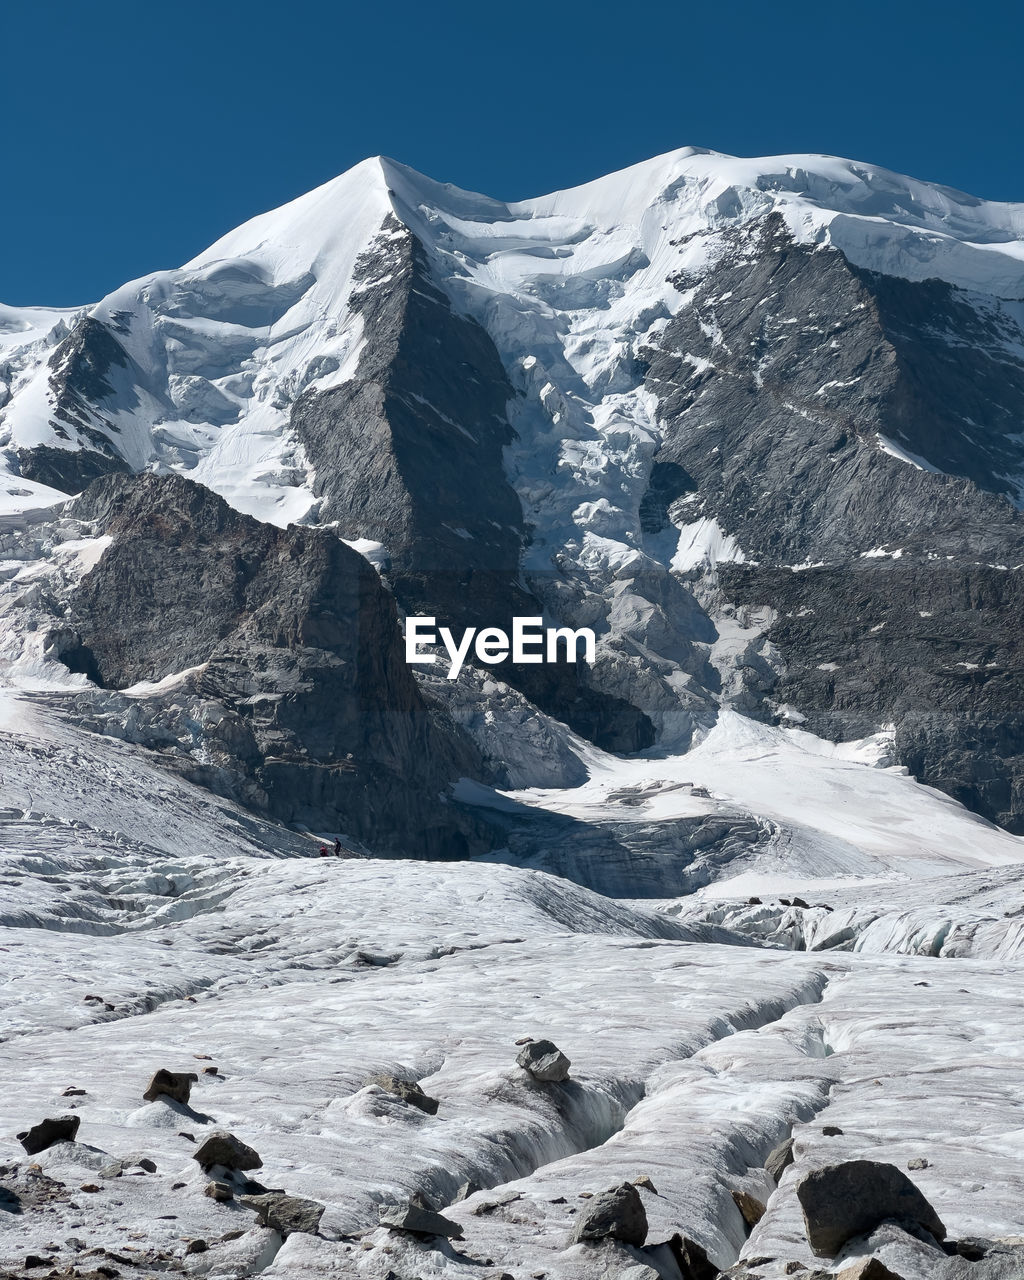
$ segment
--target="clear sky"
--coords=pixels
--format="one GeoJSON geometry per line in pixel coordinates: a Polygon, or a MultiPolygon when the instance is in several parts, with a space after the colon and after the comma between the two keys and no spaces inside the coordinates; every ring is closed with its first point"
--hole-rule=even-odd
{"type": "Polygon", "coordinates": [[[1017,0],[950,5],[941,0],[760,0],[643,0],[639,3],[569,0],[334,0],[57,0],[8,2],[0,26],[3,51],[0,174],[0,302],[64,305],[93,301],[128,279],[185,261],[230,228],[313,187],[371,154],[387,154],[436,178],[503,198],[523,198],[579,182],[690,143],[744,156],[796,151],[825,152],[873,162],[995,199],[1024,200],[1021,121],[1024,8],[1017,0]]]}

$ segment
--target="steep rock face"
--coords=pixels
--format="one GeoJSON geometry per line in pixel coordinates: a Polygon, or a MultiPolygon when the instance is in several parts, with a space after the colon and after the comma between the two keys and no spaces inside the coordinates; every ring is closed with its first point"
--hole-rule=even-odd
{"type": "Polygon", "coordinates": [[[428,856],[464,854],[474,833],[440,797],[457,776],[479,766],[474,754],[440,716],[436,724],[403,659],[395,605],[368,562],[328,532],[290,527],[284,531],[241,515],[214,494],[180,477],[108,477],[93,484],[74,507],[77,518],[94,521],[113,541],[71,596],[69,624],[53,638],[65,663],[110,690],[163,679],[191,668],[183,687],[197,702],[195,731],[202,749],[179,766],[215,788],[223,775],[248,781],[240,795],[282,821],[349,833],[378,846],[428,856]]]}
{"type": "MultiPolygon", "coordinates": [[[[353,304],[363,319],[363,348],[356,377],[338,389],[306,393],[293,407],[292,426],[315,472],[314,492],[324,499],[320,518],[338,521],[342,535],[383,541],[390,558],[389,581],[405,611],[436,615],[441,625],[511,628],[511,617],[542,615],[543,605],[523,584],[519,562],[528,536],[518,496],[507,481],[501,453],[513,437],[505,408],[515,395],[491,339],[480,325],[457,314],[432,277],[421,244],[395,219],[391,217],[357,265],[358,285],[353,304]]],[[[519,666],[507,661],[493,668],[493,673],[597,743],[611,750],[632,751],[650,745],[655,735],[649,718],[625,699],[593,687],[583,665],[519,666]]]]}
{"type": "Polygon", "coordinates": [[[1013,831],[1024,831],[1024,693],[1019,642],[1024,526],[1012,503],[1022,464],[1024,366],[1014,309],[996,299],[971,296],[940,281],[902,281],[856,268],[836,249],[796,245],[777,217],[733,235],[731,247],[708,272],[688,282],[687,302],[646,355],[666,430],[641,511],[646,533],[655,539],[671,524],[704,537],[711,525],[723,560],[708,582],[737,604],[773,610],[759,665],[748,667],[743,709],[772,722],[801,715],[808,730],[834,740],[856,738],[892,726],[896,757],[917,776],[1013,831]]]}
{"type": "Polygon", "coordinates": [[[710,271],[677,281],[687,300],[644,356],[665,429],[643,508],[649,532],[664,526],[670,508],[676,525],[713,518],[746,559],[777,564],[836,561],[885,545],[990,557],[1020,543],[1024,526],[1005,496],[1014,489],[1007,475],[1024,467],[1020,425],[1024,418],[1024,361],[1014,349],[1021,332],[995,299],[973,308],[960,291],[938,281],[904,282],[857,269],[836,249],[795,244],[778,217],[729,236],[730,246],[710,271]]]}

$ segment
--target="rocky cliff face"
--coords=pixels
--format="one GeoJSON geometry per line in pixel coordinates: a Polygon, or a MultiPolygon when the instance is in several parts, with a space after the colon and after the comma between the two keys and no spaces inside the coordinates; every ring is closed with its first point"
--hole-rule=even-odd
{"type": "MultiPolygon", "coordinates": [[[[240,514],[211,492],[180,477],[108,477],[90,486],[73,511],[112,540],[100,559],[69,596],[67,621],[51,639],[63,662],[108,691],[179,677],[167,690],[136,701],[133,734],[143,737],[147,716],[157,743],[172,720],[179,733],[191,717],[191,738],[202,740],[201,758],[183,754],[176,764],[187,775],[236,795],[284,822],[346,833],[376,846],[424,856],[456,856],[469,850],[474,831],[441,798],[460,773],[479,771],[479,760],[467,741],[422,697],[404,661],[394,602],[367,561],[329,532],[311,529],[278,529],[240,514]]],[[[103,705],[86,695],[85,707],[103,705]]],[[[114,698],[114,715],[126,705],[114,698]]]]}

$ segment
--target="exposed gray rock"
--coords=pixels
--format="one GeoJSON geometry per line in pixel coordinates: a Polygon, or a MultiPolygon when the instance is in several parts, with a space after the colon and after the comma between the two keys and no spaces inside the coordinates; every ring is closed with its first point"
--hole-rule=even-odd
{"type": "Polygon", "coordinates": [[[428,1114],[433,1115],[437,1113],[439,1105],[438,1100],[426,1095],[417,1082],[404,1080],[394,1076],[382,1074],[371,1077],[367,1083],[374,1084],[418,1108],[428,1114]]]}
{"type": "Polygon", "coordinates": [[[647,1237],[648,1223],[642,1199],[636,1187],[628,1182],[594,1196],[578,1216],[571,1237],[572,1243],[587,1242],[611,1239],[637,1246],[643,1245],[647,1237]]]}
{"type": "Polygon", "coordinates": [[[770,1176],[778,1183],[785,1169],[794,1162],[793,1149],[794,1139],[789,1137],[775,1147],[768,1156],[765,1162],[765,1167],[770,1176]]]}
{"type": "Polygon", "coordinates": [[[218,1202],[228,1202],[234,1200],[234,1189],[228,1182],[220,1180],[211,1180],[204,1189],[204,1194],[208,1197],[218,1202]]]}
{"type": "Polygon", "coordinates": [[[165,1097],[182,1104],[188,1104],[192,1085],[198,1081],[198,1074],[190,1072],[174,1072],[161,1068],[156,1071],[143,1095],[144,1100],[151,1102],[161,1097],[165,1097]]]}
{"type": "Polygon", "coordinates": [[[259,1217],[261,1224],[279,1232],[285,1238],[294,1233],[317,1234],[320,1220],[325,1210],[325,1206],[312,1200],[281,1193],[269,1193],[257,1195],[244,1195],[239,1198],[239,1203],[253,1209],[259,1217]]]}
{"type": "Polygon", "coordinates": [[[748,1228],[753,1229],[765,1214],[765,1205],[748,1192],[736,1190],[732,1190],[731,1195],[733,1200],[740,1212],[748,1228]]]}
{"type": "Polygon", "coordinates": [[[516,1058],[517,1065],[528,1071],[533,1078],[541,1082],[562,1082],[568,1079],[571,1062],[550,1040],[532,1041],[525,1045],[516,1058]]]}
{"type": "Polygon", "coordinates": [[[192,1156],[205,1170],[217,1165],[228,1169],[239,1170],[247,1170],[262,1167],[262,1161],[256,1151],[226,1131],[216,1131],[204,1140],[192,1156]]]}
{"type": "Polygon", "coordinates": [[[843,1268],[837,1275],[836,1280],[902,1280],[904,1279],[875,1257],[870,1259],[862,1260],[849,1267],[843,1268]]]}
{"type": "Polygon", "coordinates": [[[890,1164],[864,1160],[856,1160],[822,1167],[806,1173],[797,1183],[796,1191],[803,1213],[808,1242],[817,1256],[834,1257],[847,1241],[870,1232],[889,1219],[922,1229],[939,1241],[945,1238],[945,1228],[932,1207],[920,1191],[902,1171],[890,1164]]]}
{"type": "Polygon", "coordinates": [[[36,1154],[62,1141],[74,1141],[81,1122],[81,1117],[74,1115],[65,1116],[45,1119],[32,1126],[28,1130],[18,1133],[18,1140],[29,1155],[36,1154]]]}
{"type": "Polygon", "coordinates": [[[385,1209],[381,1214],[379,1221],[382,1226],[424,1237],[442,1237],[458,1240],[463,1239],[463,1229],[459,1224],[440,1214],[413,1204],[406,1204],[385,1209]]]}

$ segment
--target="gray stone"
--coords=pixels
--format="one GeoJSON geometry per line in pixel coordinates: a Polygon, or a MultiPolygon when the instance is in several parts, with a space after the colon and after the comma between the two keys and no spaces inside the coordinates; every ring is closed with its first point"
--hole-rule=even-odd
{"type": "Polygon", "coordinates": [[[550,1040],[541,1040],[531,1041],[521,1050],[516,1059],[518,1065],[528,1071],[533,1078],[541,1082],[563,1082],[568,1078],[571,1062],[550,1040]]]}
{"type": "Polygon", "coordinates": [[[732,1190],[731,1195],[733,1200],[740,1212],[748,1229],[752,1229],[761,1219],[765,1212],[765,1205],[748,1192],[740,1190],[732,1190]]]}
{"type": "Polygon", "coordinates": [[[42,1120],[16,1136],[28,1155],[36,1154],[59,1142],[66,1141],[74,1141],[81,1122],[81,1117],[74,1115],[61,1116],[42,1120]]]}
{"type": "Polygon", "coordinates": [[[778,1183],[785,1169],[794,1162],[793,1148],[795,1139],[789,1137],[774,1148],[765,1160],[765,1169],[774,1180],[778,1183]]]}
{"type": "Polygon", "coordinates": [[[594,1196],[579,1215],[571,1236],[572,1243],[611,1239],[637,1246],[643,1245],[647,1237],[648,1223],[645,1209],[638,1190],[631,1184],[625,1183],[594,1196]]]}
{"type": "Polygon", "coordinates": [[[379,1220],[380,1224],[391,1229],[425,1237],[442,1237],[458,1240],[463,1239],[463,1229],[459,1224],[437,1213],[412,1204],[389,1207],[382,1212],[379,1220]]]}
{"type": "Polygon", "coordinates": [[[242,1195],[238,1202],[254,1210],[257,1214],[262,1225],[277,1231],[286,1238],[293,1233],[317,1234],[320,1220],[325,1210],[325,1206],[312,1200],[281,1193],[268,1193],[259,1195],[242,1195]]]}
{"type": "Polygon", "coordinates": [[[211,1180],[204,1189],[204,1195],[218,1202],[227,1202],[234,1200],[234,1189],[229,1183],[219,1180],[211,1180]]]}
{"type": "Polygon", "coordinates": [[[374,1084],[407,1102],[428,1114],[433,1115],[438,1112],[439,1101],[427,1095],[417,1083],[386,1074],[371,1076],[369,1083],[374,1084]]]}
{"type": "Polygon", "coordinates": [[[833,1258],[848,1240],[870,1232],[887,1219],[921,1228],[940,1241],[945,1238],[945,1228],[930,1204],[905,1174],[893,1165],[864,1160],[856,1160],[827,1166],[807,1172],[797,1183],[796,1191],[803,1213],[808,1242],[816,1255],[833,1258]]]}
{"type": "Polygon", "coordinates": [[[189,1104],[191,1085],[198,1081],[198,1074],[190,1072],[174,1072],[161,1068],[156,1071],[143,1095],[144,1100],[152,1102],[163,1096],[181,1104],[189,1104]]]}
{"type": "Polygon", "coordinates": [[[247,1170],[262,1167],[262,1161],[256,1151],[228,1132],[216,1131],[204,1140],[192,1156],[205,1170],[217,1165],[234,1170],[247,1170]]]}

